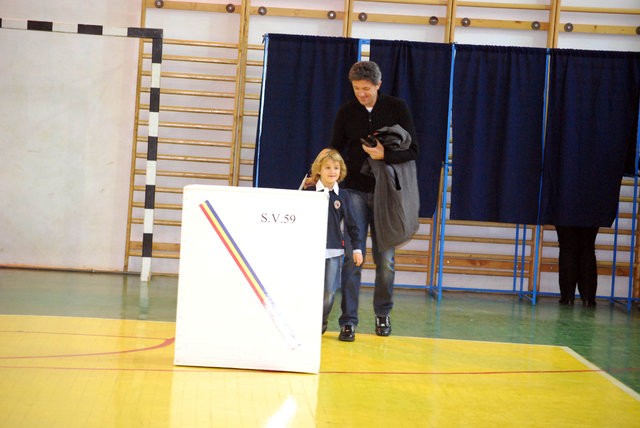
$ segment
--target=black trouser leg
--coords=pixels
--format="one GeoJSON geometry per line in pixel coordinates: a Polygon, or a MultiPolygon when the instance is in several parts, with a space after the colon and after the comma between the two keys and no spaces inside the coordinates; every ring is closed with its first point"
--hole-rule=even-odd
{"type": "Polygon", "coordinates": [[[579,274],[579,241],[577,238],[577,233],[574,227],[566,226],[556,226],[559,245],[559,286],[561,295],[560,299],[562,303],[572,302],[575,298],[575,292],[579,274]]]}
{"type": "Polygon", "coordinates": [[[589,304],[595,303],[597,287],[597,263],[595,253],[595,242],[598,231],[598,227],[585,227],[580,230],[580,260],[578,284],[578,289],[583,300],[589,304]]]}

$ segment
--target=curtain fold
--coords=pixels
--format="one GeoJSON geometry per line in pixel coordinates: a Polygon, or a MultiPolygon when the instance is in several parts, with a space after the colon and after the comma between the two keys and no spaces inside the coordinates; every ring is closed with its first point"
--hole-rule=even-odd
{"type": "Polygon", "coordinates": [[[263,187],[296,189],[320,150],[328,146],[334,117],[340,105],[353,94],[347,71],[358,58],[359,39],[332,37],[268,34],[265,38],[265,57],[266,71],[264,75],[254,163],[254,187],[263,187]]]}
{"type": "Polygon", "coordinates": [[[537,48],[458,45],[456,51],[454,76],[452,165],[451,219],[526,224],[535,224],[537,219],[542,155],[544,95],[545,89],[546,50],[537,48]]]}
{"type": "MultiPolygon", "coordinates": [[[[607,52],[551,49],[547,71],[547,50],[534,48],[456,45],[453,91],[453,163],[450,219],[527,224],[553,224],[573,226],[609,226],[615,217],[619,196],[621,178],[635,159],[640,83],[640,52],[607,52]],[[545,75],[549,72],[547,122],[543,123],[545,75]]],[[[317,153],[329,143],[333,121],[339,106],[354,95],[347,72],[358,57],[360,40],[349,38],[271,34],[266,36],[264,75],[254,163],[254,186],[296,189],[317,153]]],[[[417,164],[420,190],[420,217],[431,217],[437,204],[440,169],[445,155],[451,66],[451,45],[421,42],[370,40],[370,59],[379,64],[382,72],[382,92],[403,98],[408,104],[414,119],[420,152],[417,164]]]]}
{"type": "Polygon", "coordinates": [[[420,196],[420,217],[432,217],[437,204],[440,172],[445,153],[448,115],[448,105],[452,49],[450,44],[402,41],[370,40],[370,59],[378,64],[382,72],[382,81],[381,92],[402,98],[407,102],[414,120],[420,153],[417,162],[417,171],[420,196]]]}
{"type": "Polygon", "coordinates": [[[591,227],[596,226],[610,227],[616,215],[622,175],[625,171],[625,163],[635,152],[640,86],[640,53],[566,50],[553,50],[551,57],[551,76],[549,86],[548,119],[541,204],[541,224],[591,227]]]}

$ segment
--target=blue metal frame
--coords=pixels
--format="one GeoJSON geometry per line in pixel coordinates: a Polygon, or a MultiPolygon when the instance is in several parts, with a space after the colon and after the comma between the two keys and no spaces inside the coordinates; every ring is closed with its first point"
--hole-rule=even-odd
{"type": "MultiPolygon", "coordinates": [[[[447,198],[448,172],[450,167],[449,158],[449,147],[451,139],[452,108],[453,98],[453,84],[455,67],[456,47],[455,43],[451,43],[452,50],[450,74],[450,78],[447,127],[445,153],[445,157],[443,165],[443,181],[442,202],[440,212],[440,223],[439,252],[437,288],[437,299],[439,302],[442,298],[442,289],[444,254],[446,214],[447,198]]],[[[434,253],[433,249],[431,253],[433,258],[434,253]]]]}
{"type": "MultiPolygon", "coordinates": [[[[626,302],[626,308],[628,312],[631,312],[633,301],[640,301],[640,299],[633,298],[633,289],[635,248],[636,228],[637,224],[636,220],[637,212],[638,184],[638,177],[640,153],[640,100],[639,105],[638,121],[636,139],[636,147],[634,167],[634,178],[632,210],[631,238],[629,256],[629,265],[628,292],[626,302]]],[[[612,287],[612,295],[611,300],[616,303],[620,303],[613,295],[613,284],[612,287]]],[[[611,274],[615,276],[615,268],[611,274]]]]}
{"type": "Polygon", "coordinates": [[[516,227],[515,248],[514,256],[513,283],[512,292],[517,293],[520,298],[524,298],[524,275],[526,263],[526,247],[527,225],[523,223],[522,243],[520,244],[519,234],[521,225],[517,223],[516,227]],[[518,246],[521,245],[520,268],[518,271],[518,246]],[[519,287],[516,286],[519,278],[519,287]]]}
{"type": "MultiPolygon", "coordinates": [[[[442,298],[442,290],[447,289],[480,292],[487,292],[504,293],[504,290],[468,288],[460,287],[444,287],[443,282],[443,275],[446,217],[447,194],[449,169],[452,165],[449,161],[452,113],[453,87],[456,47],[452,43],[452,53],[449,96],[448,116],[445,158],[443,165],[443,184],[440,210],[436,210],[436,217],[434,224],[439,223],[438,250],[437,281],[434,285],[436,243],[435,230],[432,231],[431,244],[431,265],[428,289],[432,295],[436,294],[439,302],[442,298]]],[[[538,291],[537,286],[540,274],[539,263],[541,257],[540,250],[540,244],[543,227],[540,223],[540,213],[543,178],[541,175],[540,181],[538,207],[538,219],[535,226],[533,241],[534,250],[533,261],[532,291],[524,290],[524,284],[526,265],[527,225],[520,225],[516,225],[516,233],[514,247],[513,285],[512,292],[517,294],[521,298],[529,298],[533,306],[537,304],[538,291]],[[520,241],[520,226],[523,228],[522,241],[520,241]],[[517,266],[520,257],[520,267],[517,266]]],[[[636,173],[634,180],[633,212],[630,256],[629,293],[627,300],[627,310],[629,311],[634,300],[631,295],[633,286],[633,262],[634,256],[637,205],[638,177],[636,173]]],[[[541,138],[541,147],[544,163],[544,153],[546,142],[547,114],[550,71],[550,49],[546,50],[544,97],[543,110],[543,126],[541,138]]],[[[612,295],[611,300],[615,301],[613,294],[617,248],[618,216],[616,216],[616,223],[612,277],[612,295]]],[[[638,172],[640,157],[640,112],[639,114],[635,166],[638,172]]]]}

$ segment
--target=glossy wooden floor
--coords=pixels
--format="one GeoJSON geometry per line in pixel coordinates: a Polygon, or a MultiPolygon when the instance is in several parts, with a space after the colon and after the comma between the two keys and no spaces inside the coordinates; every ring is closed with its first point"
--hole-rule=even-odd
{"type": "Polygon", "coordinates": [[[0,269],[0,427],[297,427],[331,426],[342,427],[638,427],[640,419],[640,320],[637,309],[630,313],[601,301],[596,309],[557,306],[556,298],[545,298],[535,307],[512,296],[447,293],[439,304],[421,291],[397,290],[393,319],[393,335],[385,339],[372,334],[371,291],[365,288],[361,301],[361,323],[355,343],[337,341],[335,313],[331,321],[332,330],[323,335],[321,372],[317,375],[225,369],[177,367],[172,364],[177,278],[154,277],[147,289],[133,276],[0,269]]]}

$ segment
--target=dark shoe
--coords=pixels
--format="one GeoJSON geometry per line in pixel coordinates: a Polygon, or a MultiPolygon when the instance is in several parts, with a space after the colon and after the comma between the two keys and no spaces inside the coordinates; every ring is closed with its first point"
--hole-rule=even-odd
{"type": "Polygon", "coordinates": [[[376,335],[381,336],[389,336],[391,332],[391,326],[389,314],[385,316],[376,316],[376,324],[375,331],[376,335]]]}
{"type": "Polygon", "coordinates": [[[328,325],[324,323],[322,325],[322,334],[324,334],[326,332],[328,325]]]}
{"type": "Polygon", "coordinates": [[[341,327],[341,330],[338,338],[339,338],[340,341],[353,342],[355,339],[355,329],[353,326],[349,325],[345,325],[341,327]]]}
{"type": "Polygon", "coordinates": [[[559,300],[559,304],[562,305],[569,305],[573,306],[574,304],[574,300],[572,299],[568,299],[562,298],[559,300]]]}
{"type": "Polygon", "coordinates": [[[583,306],[586,307],[596,307],[596,301],[594,300],[583,300],[583,306]]]}

